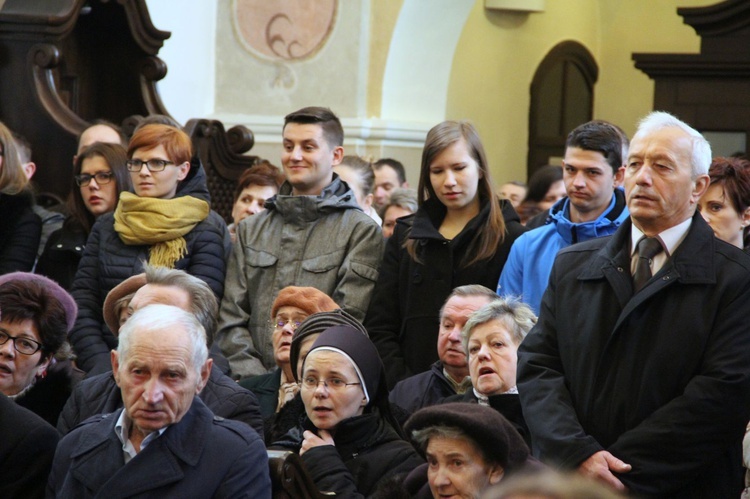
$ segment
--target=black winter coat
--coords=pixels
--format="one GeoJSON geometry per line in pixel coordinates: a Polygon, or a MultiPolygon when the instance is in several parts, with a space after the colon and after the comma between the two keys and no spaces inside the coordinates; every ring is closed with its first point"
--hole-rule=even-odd
{"type": "MultiPolygon", "coordinates": [[[[399,382],[389,394],[389,402],[404,411],[403,417],[407,417],[421,408],[431,406],[441,402],[445,398],[457,395],[452,385],[443,372],[443,365],[441,361],[436,361],[428,371],[414,375],[399,382]]],[[[400,423],[404,424],[405,420],[400,423]]]]}
{"type": "Polygon", "coordinates": [[[6,274],[17,271],[30,272],[35,264],[42,228],[42,222],[40,217],[34,213],[33,208],[34,203],[32,194],[27,191],[14,195],[0,194],[0,275],[6,274]]]}
{"type": "Polygon", "coordinates": [[[595,239],[560,250],[554,264],[538,321],[518,348],[518,388],[526,421],[531,431],[536,456],[572,469],[595,453],[604,449],[633,467],[631,471],[616,476],[638,497],[737,498],[742,490],[742,463],[741,444],[750,413],[750,256],[717,238],[698,212],[684,240],[653,278],[638,293],[633,293],[630,250],[631,220],[626,221],[613,236],[595,239]]]}
{"type": "MultiPolygon", "coordinates": [[[[518,394],[500,394],[487,397],[491,408],[495,410],[505,417],[515,428],[523,438],[527,445],[531,448],[531,438],[529,430],[524,418],[520,401],[518,394]]],[[[461,402],[478,404],[478,399],[473,390],[471,388],[463,394],[458,394],[445,398],[441,403],[461,402]]]]}
{"type": "Polygon", "coordinates": [[[377,347],[385,366],[389,389],[393,388],[396,382],[415,374],[427,371],[438,358],[436,346],[439,326],[439,311],[454,288],[469,284],[480,284],[494,290],[513,243],[525,230],[510,203],[504,200],[497,200],[501,205],[506,227],[505,238],[492,258],[461,268],[459,266],[477,232],[489,215],[489,204],[485,204],[478,215],[451,241],[446,239],[437,231],[445,215],[445,207],[437,200],[427,200],[415,214],[398,220],[393,236],[388,240],[379,276],[364,324],[377,347]],[[407,238],[418,240],[421,263],[415,262],[403,246],[407,238]]]}
{"type": "MultiPolygon", "coordinates": [[[[398,474],[407,473],[425,462],[410,443],[402,439],[378,413],[375,411],[341,421],[337,427],[334,436],[335,446],[326,445],[313,448],[304,453],[301,458],[320,492],[335,492],[337,497],[356,498],[372,496],[379,484],[398,474]]],[[[271,447],[298,451],[302,441],[302,434],[304,430],[316,431],[314,427],[306,417],[301,427],[294,428],[282,442],[278,442],[271,447]]]]}
{"type": "Polygon", "coordinates": [[[69,218],[61,228],[51,234],[38,261],[35,273],[46,276],[56,281],[62,287],[67,290],[71,290],[77,269],[85,249],[88,234],[80,224],[74,222],[69,218]]]}
{"type": "MultiPolygon", "coordinates": [[[[114,213],[109,213],[101,216],[94,225],[86,243],[86,247],[73,283],[72,294],[78,305],[79,311],[75,326],[70,333],[70,342],[77,355],[77,366],[89,374],[98,374],[111,369],[109,352],[117,346],[117,341],[103,320],[102,307],[107,294],[114,287],[127,278],[142,272],[142,262],[148,260],[150,247],[145,245],[131,246],[124,244],[114,229],[114,213]]],[[[217,213],[211,211],[208,217],[197,225],[184,237],[187,244],[187,255],[175,263],[175,267],[203,280],[210,286],[219,301],[222,297],[226,267],[226,259],[231,249],[231,240],[225,223],[217,213]]],[[[210,202],[203,168],[194,164],[188,177],[179,184],[175,197],[190,195],[210,202]]]]}
{"type": "Polygon", "coordinates": [[[7,498],[41,499],[45,497],[45,490],[59,436],[53,427],[29,410],[20,406],[0,393],[0,497],[7,498]]]}
{"type": "MultiPolygon", "coordinates": [[[[76,388],[64,408],[57,423],[57,429],[64,436],[80,423],[97,414],[107,414],[115,411],[123,406],[121,391],[116,384],[113,373],[109,372],[86,378],[76,388]]],[[[263,438],[263,422],[261,417],[257,399],[254,394],[241,387],[213,365],[208,381],[199,396],[209,409],[217,416],[247,423],[263,438]]]]}
{"type": "Polygon", "coordinates": [[[37,380],[32,388],[15,400],[18,405],[25,407],[41,417],[51,425],[55,426],[64,407],[75,387],[83,378],[84,373],[74,367],[71,361],[65,360],[51,365],[48,369],[45,377],[37,380]]]}

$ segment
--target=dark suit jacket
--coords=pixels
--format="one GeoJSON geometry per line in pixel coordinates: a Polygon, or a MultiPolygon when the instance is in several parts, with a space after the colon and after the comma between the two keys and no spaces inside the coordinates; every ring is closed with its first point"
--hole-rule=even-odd
{"type": "Polygon", "coordinates": [[[115,433],[114,428],[121,411],[93,417],[64,437],[58,447],[47,489],[47,497],[83,498],[168,497],[271,498],[271,490],[267,453],[260,436],[246,425],[214,416],[197,396],[187,413],[178,423],[171,425],[128,463],[124,464],[122,445],[115,433]]]}
{"type": "Polygon", "coordinates": [[[687,236],[666,263],[640,291],[634,294],[630,269],[630,219],[614,235],[574,245],[559,252],[542,303],[538,322],[518,348],[518,390],[537,456],[574,468],[594,453],[605,449],[632,466],[632,471],[617,476],[632,492],[641,496],[692,498],[737,498],[742,488],[741,443],[750,413],[750,257],[742,251],[716,238],[699,213],[694,216],[687,236]]]}
{"type": "Polygon", "coordinates": [[[20,406],[0,393],[0,497],[9,498],[21,497],[26,498],[44,498],[44,487],[49,473],[59,436],[53,427],[31,411],[20,406]]]}

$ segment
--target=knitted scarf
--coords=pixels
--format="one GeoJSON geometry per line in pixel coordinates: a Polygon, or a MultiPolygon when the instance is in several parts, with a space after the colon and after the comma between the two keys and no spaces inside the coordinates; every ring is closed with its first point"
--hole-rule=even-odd
{"type": "Polygon", "coordinates": [[[200,222],[207,218],[210,211],[209,205],[206,201],[190,196],[185,196],[169,199],[141,197],[129,192],[122,192],[114,216],[114,228],[123,242],[128,245],[150,245],[149,265],[174,268],[175,263],[187,254],[187,245],[184,237],[200,222]]]}

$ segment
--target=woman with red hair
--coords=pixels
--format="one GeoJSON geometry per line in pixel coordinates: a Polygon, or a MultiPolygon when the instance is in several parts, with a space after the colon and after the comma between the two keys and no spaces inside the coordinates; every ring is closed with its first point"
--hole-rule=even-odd
{"type": "Polygon", "coordinates": [[[151,124],[137,129],[129,143],[127,166],[135,192],[122,192],[114,213],[103,215],[98,219],[91,232],[75,278],[72,293],[79,307],[79,315],[70,337],[80,369],[94,374],[108,371],[110,367],[109,353],[118,342],[103,321],[102,305],[108,292],[126,278],[142,272],[144,260],[152,265],[184,270],[208,283],[220,301],[222,296],[227,257],[231,244],[226,225],[219,215],[211,211],[204,169],[197,163],[191,163],[192,149],[190,138],[180,129],[167,125],[151,124]]]}

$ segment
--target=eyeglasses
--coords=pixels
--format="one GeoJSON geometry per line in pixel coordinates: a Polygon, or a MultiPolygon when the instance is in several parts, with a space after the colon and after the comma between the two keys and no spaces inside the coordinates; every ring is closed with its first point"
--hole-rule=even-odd
{"type": "Polygon", "coordinates": [[[300,384],[302,388],[313,390],[317,388],[322,382],[328,390],[335,391],[339,391],[344,389],[349,386],[362,385],[359,382],[349,383],[342,379],[338,378],[334,378],[319,380],[311,375],[303,378],[300,384]]]}
{"type": "Polygon", "coordinates": [[[297,320],[293,320],[291,319],[285,320],[282,318],[277,318],[274,322],[274,326],[276,329],[280,329],[284,328],[287,324],[290,325],[292,330],[294,331],[301,325],[301,321],[297,320]]]}
{"type": "Polygon", "coordinates": [[[175,163],[171,161],[156,158],[145,161],[138,159],[131,159],[126,161],[128,171],[133,172],[139,172],[142,170],[142,166],[145,164],[147,168],[150,172],[159,172],[164,170],[167,165],[174,165],[175,163]]]}
{"type": "Polygon", "coordinates": [[[114,176],[114,173],[110,171],[111,172],[98,172],[93,175],[87,174],[81,174],[74,177],[75,181],[78,186],[84,187],[89,185],[93,177],[96,181],[98,185],[105,184],[110,182],[114,176]]]}
{"type": "Polygon", "coordinates": [[[15,337],[11,336],[4,331],[0,331],[0,345],[6,344],[9,340],[13,340],[13,344],[16,351],[25,355],[33,355],[42,348],[42,344],[34,340],[23,337],[15,337]]]}

